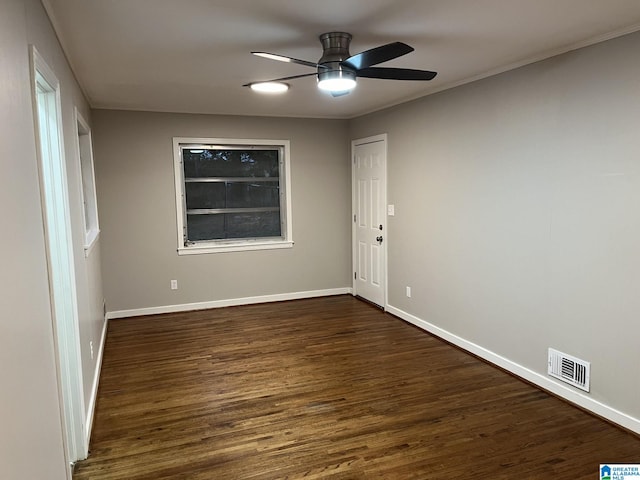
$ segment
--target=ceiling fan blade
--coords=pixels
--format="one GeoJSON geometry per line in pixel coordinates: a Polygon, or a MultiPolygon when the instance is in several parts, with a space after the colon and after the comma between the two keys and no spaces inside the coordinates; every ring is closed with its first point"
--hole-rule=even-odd
{"type": "Polygon", "coordinates": [[[432,80],[437,74],[437,72],[421,70],[398,68],[371,67],[357,70],[356,75],[360,77],[371,78],[397,80],[416,80],[421,81],[432,80]]]}
{"type": "Polygon", "coordinates": [[[250,52],[253,54],[260,57],[278,61],[290,63],[294,63],[307,66],[314,68],[328,68],[316,63],[285,56],[266,52],[250,52]]]}
{"type": "Polygon", "coordinates": [[[413,51],[414,48],[401,42],[394,42],[381,46],[353,55],[342,62],[342,64],[358,70],[362,69],[400,57],[413,51]]]}
{"type": "Polygon", "coordinates": [[[256,81],[241,85],[244,87],[249,87],[253,84],[261,83],[274,82],[279,82],[305,77],[318,75],[315,71],[314,73],[310,73],[298,75],[279,78],[275,79],[267,80],[256,81]]]}

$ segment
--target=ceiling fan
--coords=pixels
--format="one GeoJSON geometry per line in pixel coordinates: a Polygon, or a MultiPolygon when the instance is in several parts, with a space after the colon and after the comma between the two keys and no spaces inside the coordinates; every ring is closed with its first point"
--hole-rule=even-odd
{"type": "Polygon", "coordinates": [[[433,79],[438,73],[432,71],[400,68],[373,67],[376,65],[400,57],[413,51],[413,47],[401,42],[395,42],[376,47],[354,55],[349,54],[349,46],[353,35],[343,32],[329,32],[318,36],[323,48],[323,54],[317,63],[298,59],[282,55],[264,52],[250,52],[253,54],[265,58],[284,62],[293,63],[315,68],[317,72],[279,78],[267,81],[253,82],[243,85],[257,90],[268,91],[287,90],[288,86],[284,81],[310,76],[317,75],[318,87],[329,92],[335,97],[347,94],[356,86],[356,77],[360,77],[393,80],[410,80],[425,81],[433,79]]]}

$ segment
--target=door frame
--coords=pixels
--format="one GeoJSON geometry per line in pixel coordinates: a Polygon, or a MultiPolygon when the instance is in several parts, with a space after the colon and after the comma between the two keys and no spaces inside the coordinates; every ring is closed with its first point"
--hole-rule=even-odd
{"type": "Polygon", "coordinates": [[[33,104],[34,124],[45,249],[46,255],[57,379],[63,433],[63,443],[68,467],[67,474],[71,479],[72,465],[78,460],[86,458],[88,450],[85,432],[84,400],[80,345],[79,320],[69,196],[69,183],[65,158],[60,86],[58,78],[34,46],[30,44],[31,89],[33,104]]]}
{"type": "MultiPolygon", "coordinates": [[[[384,206],[384,211],[385,219],[388,219],[387,210],[387,179],[388,175],[387,164],[388,148],[387,133],[380,134],[353,140],[351,143],[351,154],[352,200],[351,221],[352,229],[352,295],[357,297],[357,284],[355,276],[357,269],[357,256],[356,223],[355,219],[356,211],[356,196],[357,192],[356,185],[355,152],[356,147],[365,144],[379,142],[383,142],[384,154],[384,164],[385,180],[382,189],[382,202],[384,206]]],[[[383,304],[379,306],[385,311],[387,310],[388,292],[388,250],[387,248],[389,235],[388,222],[384,221],[384,239],[382,243],[383,253],[383,264],[384,272],[383,279],[384,283],[383,294],[383,304]]]]}

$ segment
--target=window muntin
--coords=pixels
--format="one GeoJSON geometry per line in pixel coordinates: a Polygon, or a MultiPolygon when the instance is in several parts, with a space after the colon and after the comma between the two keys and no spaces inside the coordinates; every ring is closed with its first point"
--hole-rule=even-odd
{"type": "Polygon", "coordinates": [[[181,182],[176,181],[178,208],[179,244],[179,253],[193,253],[198,250],[203,251],[236,250],[260,248],[280,248],[291,245],[290,200],[288,193],[288,141],[203,139],[174,139],[176,162],[176,176],[181,182]]]}

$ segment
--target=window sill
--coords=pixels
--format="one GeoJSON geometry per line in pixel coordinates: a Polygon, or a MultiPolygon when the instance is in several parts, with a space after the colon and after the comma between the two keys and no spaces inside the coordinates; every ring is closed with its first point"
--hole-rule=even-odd
{"type": "Polygon", "coordinates": [[[240,243],[195,245],[187,247],[180,247],[177,251],[179,255],[209,254],[213,253],[236,252],[245,251],[264,250],[293,248],[294,242],[292,241],[272,241],[268,242],[246,242],[240,243]]]}

